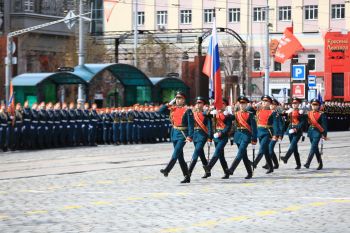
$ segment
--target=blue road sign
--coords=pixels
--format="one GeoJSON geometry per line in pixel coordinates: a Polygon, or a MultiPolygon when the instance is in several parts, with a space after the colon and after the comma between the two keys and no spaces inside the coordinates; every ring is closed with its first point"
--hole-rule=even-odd
{"type": "Polygon", "coordinates": [[[316,87],[316,76],[314,75],[309,75],[308,78],[308,87],[311,88],[312,87],[316,87]]]}
{"type": "Polygon", "coordinates": [[[292,80],[294,81],[298,81],[296,80],[300,81],[305,80],[306,72],[306,66],[304,65],[293,65],[292,70],[292,80]]]}

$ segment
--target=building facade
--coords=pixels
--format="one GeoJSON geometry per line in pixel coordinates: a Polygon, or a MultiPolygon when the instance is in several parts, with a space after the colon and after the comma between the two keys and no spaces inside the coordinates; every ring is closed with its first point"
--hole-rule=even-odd
{"type": "MultiPolygon", "coordinates": [[[[235,1],[209,0],[137,0],[137,24],[138,30],[148,30],[163,33],[171,29],[188,29],[211,28],[215,16],[217,27],[228,28],[238,33],[247,44],[248,48],[248,76],[247,84],[250,94],[258,96],[263,93],[263,80],[265,66],[270,65],[270,94],[278,95],[282,88],[290,89],[290,70],[291,62],[287,61],[283,65],[274,61],[272,56],[266,65],[265,60],[267,3],[269,15],[269,31],[270,39],[280,39],[286,27],[293,26],[294,34],[299,40],[305,49],[295,55],[294,62],[301,63],[307,63],[311,75],[317,75],[317,88],[324,95],[325,51],[325,41],[324,37],[327,32],[339,32],[346,34],[350,27],[350,1],[342,0],[242,0],[235,1]]],[[[124,0],[116,4],[108,20],[105,17],[104,28],[106,33],[120,31],[133,31],[133,26],[135,6],[132,0],[124,0]]],[[[219,33],[222,48],[232,43],[232,38],[223,33],[219,33]]],[[[235,69],[232,75],[239,75],[243,70],[235,69]]],[[[236,54],[231,54],[233,61],[236,54]]],[[[237,62],[241,62],[238,54],[237,62]]],[[[204,47],[208,41],[204,41],[204,47]]]]}

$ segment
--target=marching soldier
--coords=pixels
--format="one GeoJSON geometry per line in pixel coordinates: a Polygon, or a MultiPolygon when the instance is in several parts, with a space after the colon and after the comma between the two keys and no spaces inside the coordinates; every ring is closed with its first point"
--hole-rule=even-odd
{"type": "Polygon", "coordinates": [[[247,171],[247,175],[244,179],[251,179],[253,174],[250,160],[248,159],[247,150],[249,143],[252,143],[252,145],[256,145],[257,141],[257,129],[256,122],[254,118],[254,113],[247,111],[247,106],[249,102],[248,98],[244,96],[240,96],[238,99],[239,105],[239,110],[234,113],[234,117],[236,125],[236,131],[234,135],[234,141],[238,147],[238,151],[236,156],[229,170],[231,176],[232,175],[242,159],[243,157],[243,162],[247,171]]]}
{"type": "Polygon", "coordinates": [[[184,159],[183,148],[187,142],[191,142],[193,135],[194,121],[192,111],[185,106],[185,93],[178,91],[174,100],[173,100],[168,104],[161,107],[159,111],[160,113],[170,111],[170,119],[173,125],[173,128],[171,134],[171,139],[173,143],[174,149],[171,159],[165,168],[160,170],[161,174],[162,173],[166,178],[174,166],[177,160],[178,160],[184,176],[186,178],[180,183],[190,183],[190,174],[188,170],[187,164],[184,159]]]}
{"type": "Polygon", "coordinates": [[[309,168],[314,155],[315,153],[319,165],[317,169],[317,170],[321,170],[323,168],[323,164],[320,151],[319,150],[318,145],[322,137],[322,141],[327,139],[327,119],[325,114],[319,110],[320,106],[320,103],[318,99],[314,99],[312,100],[311,101],[311,106],[312,110],[308,112],[308,121],[310,125],[308,130],[308,134],[307,134],[310,140],[311,144],[311,149],[306,163],[304,166],[305,168],[309,168]]]}
{"type": "MultiPolygon", "coordinates": [[[[211,120],[208,116],[204,111],[205,99],[199,95],[196,99],[196,105],[193,111],[194,123],[194,127],[193,140],[195,148],[189,168],[190,177],[194,169],[199,156],[201,160],[204,167],[209,164],[205,156],[204,149],[205,143],[211,143],[207,145],[210,147],[212,140],[212,127],[211,120]]],[[[201,178],[206,178],[211,176],[211,173],[207,173],[201,178]]]]}
{"type": "Polygon", "coordinates": [[[210,112],[210,113],[213,118],[214,123],[213,124],[213,130],[215,131],[214,136],[215,151],[208,165],[204,167],[206,173],[210,173],[217,160],[219,159],[225,175],[221,179],[228,179],[230,175],[227,162],[224,155],[224,148],[228,141],[228,135],[231,129],[232,125],[232,116],[225,110],[228,105],[228,101],[225,99],[223,99],[223,104],[222,109],[218,110],[214,110],[210,112]]]}
{"type": "Polygon", "coordinates": [[[272,103],[272,99],[269,95],[265,95],[261,97],[262,102],[261,106],[259,105],[256,112],[257,128],[257,135],[259,139],[260,145],[258,154],[256,159],[253,163],[253,167],[256,168],[262,157],[264,155],[269,168],[266,174],[273,173],[273,166],[271,157],[269,153],[269,145],[272,139],[277,140],[278,136],[278,124],[276,120],[276,113],[270,109],[270,104],[272,103]]]}
{"type": "MultiPolygon", "coordinates": [[[[278,106],[281,104],[276,100],[278,99],[273,98],[271,103],[270,108],[272,111],[276,112],[276,114],[274,114],[275,119],[273,119],[277,122],[278,126],[278,133],[275,134],[279,137],[275,138],[272,138],[272,139],[269,145],[269,153],[271,157],[272,161],[274,165],[274,169],[278,169],[279,167],[279,165],[277,157],[275,152],[274,151],[275,146],[278,140],[282,140],[283,136],[284,128],[284,122],[281,115],[280,109],[278,109],[278,106]]],[[[262,168],[269,169],[267,164],[262,168]]]]}
{"type": "Polygon", "coordinates": [[[290,145],[287,152],[285,156],[281,156],[281,160],[286,164],[291,155],[294,153],[295,160],[297,165],[295,169],[300,169],[301,167],[300,156],[298,150],[297,144],[302,136],[305,122],[305,119],[303,115],[303,110],[300,110],[299,107],[301,100],[297,98],[293,98],[292,103],[292,108],[287,111],[289,121],[289,125],[288,130],[287,128],[290,144],[290,145]]]}

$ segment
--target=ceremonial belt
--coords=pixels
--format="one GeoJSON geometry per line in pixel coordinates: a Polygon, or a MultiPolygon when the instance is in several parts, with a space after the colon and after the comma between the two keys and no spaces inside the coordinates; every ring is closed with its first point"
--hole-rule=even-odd
{"type": "Polygon", "coordinates": [[[127,121],[121,121],[121,123],[127,123],[127,121]]]}
{"type": "Polygon", "coordinates": [[[52,121],[48,121],[48,123],[52,124],[54,122],[52,121]]]}
{"type": "Polygon", "coordinates": [[[62,122],[66,123],[68,121],[66,120],[62,120],[62,122]]]}
{"type": "Polygon", "coordinates": [[[238,127],[235,129],[241,130],[245,130],[249,131],[247,128],[243,127],[238,127]]]}
{"type": "Polygon", "coordinates": [[[59,124],[60,122],[61,121],[56,121],[54,122],[59,124]]]}
{"type": "Polygon", "coordinates": [[[265,128],[272,128],[272,125],[262,125],[258,124],[258,127],[265,128]]]}
{"type": "Polygon", "coordinates": [[[251,134],[252,132],[252,130],[250,126],[243,118],[241,114],[239,114],[239,111],[236,115],[237,117],[237,121],[238,119],[239,124],[243,126],[243,128],[246,128],[251,134]]]}
{"type": "Polygon", "coordinates": [[[128,121],[128,123],[133,123],[135,121],[128,121]]]}
{"type": "Polygon", "coordinates": [[[70,120],[70,123],[75,123],[77,121],[73,120],[70,120]]]}
{"type": "Polygon", "coordinates": [[[7,126],[7,124],[1,124],[1,126],[7,126]]]}
{"type": "Polygon", "coordinates": [[[84,120],[84,122],[89,122],[89,120],[84,120]]]}
{"type": "Polygon", "coordinates": [[[308,114],[310,118],[310,120],[312,124],[312,126],[316,127],[322,134],[324,131],[323,127],[318,123],[313,114],[313,112],[309,112],[308,114]]]}
{"type": "Polygon", "coordinates": [[[77,120],[77,122],[82,122],[82,120],[77,120]]]}
{"type": "Polygon", "coordinates": [[[16,123],[22,123],[22,121],[16,121],[16,123]]]}
{"type": "Polygon", "coordinates": [[[196,122],[205,133],[208,134],[208,130],[207,128],[200,119],[198,115],[198,112],[196,112],[192,115],[194,115],[194,118],[196,122]]]}
{"type": "Polygon", "coordinates": [[[32,123],[38,123],[38,121],[32,121],[32,123]]]}
{"type": "Polygon", "coordinates": [[[30,119],[24,119],[24,121],[30,121],[30,119]]]}
{"type": "Polygon", "coordinates": [[[224,130],[224,128],[216,128],[216,130],[224,130]]]}
{"type": "Polygon", "coordinates": [[[181,131],[186,130],[189,128],[187,127],[177,126],[173,126],[173,128],[181,131]]]}
{"type": "Polygon", "coordinates": [[[199,127],[194,127],[194,130],[201,130],[201,128],[199,127]]]}
{"type": "Polygon", "coordinates": [[[97,122],[97,119],[92,119],[92,121],[97,122]]]}
{"type": "Polygon", "coordinates": [[[46,123],[46,121],[40,121],[40,123],[46,123]]]}

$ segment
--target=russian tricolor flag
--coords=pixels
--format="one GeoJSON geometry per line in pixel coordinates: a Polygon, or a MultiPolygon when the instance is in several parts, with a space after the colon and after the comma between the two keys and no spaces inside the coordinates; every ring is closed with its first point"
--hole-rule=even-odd
{"type": "Polygon", "coordinates": [[[220,61],[219,54],[218,41],[216,31],[215,17],[214,19],[212,33],[210,37],[210,41],[202,72],[207,75],[210,79],[209,80],[209,97],[212,98],[214,97],[215,102],[214,103],[216,109],[221,109],[223,104],[222,99],[221,80],[220,61]]]}

